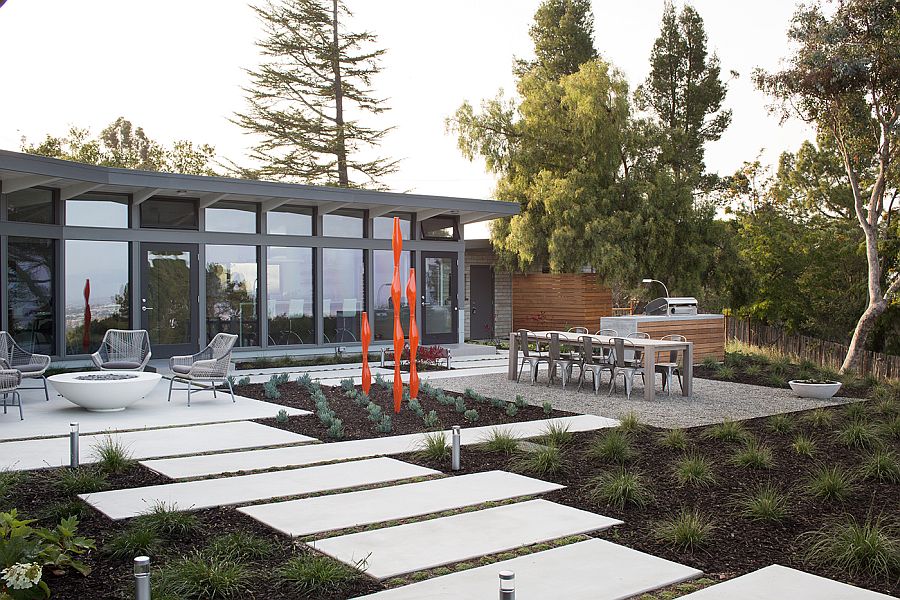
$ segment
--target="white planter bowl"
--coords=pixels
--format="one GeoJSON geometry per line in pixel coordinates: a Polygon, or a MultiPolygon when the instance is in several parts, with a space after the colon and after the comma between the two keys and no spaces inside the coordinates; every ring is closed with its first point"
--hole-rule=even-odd
{"type": "Polygon", "coordinates": [[[78,379],[78,377],[89,375],[101,375],[107,373],[120,373],[113,371],[98,372],[68,373],[52,376],[47,379],[58,393],[69,401],[90,411],[101,412],[120,411],[133,404],[148,394],[160,381],[161,375],[157,373],[126,371],[121,372],[122,375],[137,376],[115,380],[102,380],[78,379]]]}
{"type": "Polygon", "coordinates": [[[814,383],[806,383],[801,381],[793,380],[789,382],[791,388],[798,396],[803,398],[824,399],[828,399],[834,396],[838,392],[842,385],[840,382],[814,383]]]}

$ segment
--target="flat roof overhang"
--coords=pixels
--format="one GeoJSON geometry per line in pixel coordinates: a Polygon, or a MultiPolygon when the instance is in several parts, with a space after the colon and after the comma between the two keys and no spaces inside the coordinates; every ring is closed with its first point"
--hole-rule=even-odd
{"type": "Polygon", "coordinates": [[[414,212],[419,220],[442,215],[458,215],[462,225],[518,214],[520,208],[517,203],[489,200],[437,196],[253,180],[213,176],[187,175],[96,166],[0,149],[0,191],[7,193],[38,186],[59,188],[61,199],[65,200],[90,192],[105,192],[131,195],[133,205],[138,205],[155,196],[163,196],[197,200],[200,208],[205,208],[223,200],[258,203],[264,213],[286,205],[315,206],[322,215],[344,208],[368,210],[371,218],[394,212],[414,212]]]}

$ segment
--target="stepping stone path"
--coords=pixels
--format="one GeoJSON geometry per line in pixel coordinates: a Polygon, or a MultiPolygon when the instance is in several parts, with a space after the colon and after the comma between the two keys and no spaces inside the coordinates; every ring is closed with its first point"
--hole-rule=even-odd
{"type": "MultiPolygon", "coordinates": [[[[80,438],[80,460],[82,464],[98,462],[96,447],[110,440],[123,446],[134,459],[174,456],[200,453],[305,443],[318,441],[310,437],[248,421],[147,430],[131,432],[85,435],[80,438]]],[[[68,465],[70,460],[69,437],[4,442],[0,443],[0,470],[27,470],[68,465]]]]}
{"type": "MultiPolygon", "coordinates": [[[[147,467],[171,479],[180,479],[283,467],[293,467],[340,460],[346,460],[406,453],[419,449],[426,434],[411,434],[397,436],[321,444],[299,447],[257,450],[224,454],[145,461],[141,462],[147,467]]],[[[545,432],[551,423],[561,427],[568,427],[571,432],[595,430],[619,425],[617,420],[591,415],[575,416],[491,426],[463,428],[461,432],[461,444],[468,445],[482,443],[496,428],[519,438],[537,437],[545,432]]],[[[451,433],[445,430],[445,437],[449,441],[451,433]]]]}
{"type": "Polygon", "coordinates": [[[726,598],[730,600],[897,600],[894,597],[860,588],[779,565],[772,565],[762,569],[698,591],[682,597],[681,600],[718,600],[726,598]]]}
{"type": "Polygon", "coordinates": [[[184,482],[128,489],[116,490],[80,495],[81,498],[112,519],[116,520],[138,516],[160,502],[180,510],[190,510],[246,503],[289,496],[303,495],[439,474],[440,472],[389,458],[375,458],[366,460],[233,477],[184,482]]]}
{"type": "MultiPolygon", "coordinates": [[[[369,600],[448,600],[497,598],[498,572],[506,570],[515,572],[517,598],[524,600],[546,600],[554,598],[569,600],[618,600],[628,598],[699,576],[700,571],[603,540],[592,539],[439,577],[366,596],[369,600]]],[[[716,599],[731,598],[725,594],[716,599]]]]}
{"type": "Polygon", "coordinates": [[[503,471],[491,471],[388,487],[239,508],[240,511],[281,532],[291,536],[300,536],[408,518],[496,501],[543,493],[563,488],[563,486],[503,471]]]}
{"type": "Polygon", "coordinates": [[[589,512],[543,500],[532,500],[524,502],[387,528],[328,538],[309,543],[310,546],[350,565],[354,565],[364,560],[366,573],[380,580],[407,573],[458,562],[529,545],[607,528],[623,522],[589,512]]]}

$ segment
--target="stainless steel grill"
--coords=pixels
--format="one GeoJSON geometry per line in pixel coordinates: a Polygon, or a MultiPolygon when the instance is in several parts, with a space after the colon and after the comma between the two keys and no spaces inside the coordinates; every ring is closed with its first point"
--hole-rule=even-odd
{"type": "Polygon", "coordinates": [[[697,315],[697,300],[692,297],[660,297],[649,302],[644,309],[644,315],[697,315]]]}

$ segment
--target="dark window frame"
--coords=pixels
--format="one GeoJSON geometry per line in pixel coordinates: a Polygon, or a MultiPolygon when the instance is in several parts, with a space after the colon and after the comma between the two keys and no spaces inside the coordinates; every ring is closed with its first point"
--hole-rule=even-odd
{"type": "Polygon", "coordinates": [[[184,198],[168,196],[153,196],[139,205],[138,216],[138,229],[163,230],[190,231],[199,231],[200,222],[200,218],[198,202],[197,198],[184,198]],[[156,201],[173,204],[178,203],[185,204],[189,203],[192,205],[195,219],[193,226],[188,227],[157,225],[144,225],[143,220],[143,215],[144,207],[148,204],[156,201]]]}
{"type": "MultiPolygon", "coordinates": [[[[49,223],[40,223],[32,221],[14,221],[9,219],[10,196],[18,192],[9,192],[11,193],[2,192],[2,186],[0,188],[0,192],[3,196],[3,209],[2,220],[12,223],[24,223],[48,226],[57,226],[60,222],[59,199],[60,193],[59,189],[46,186],[35,186],[27,189],[36,189],[51,192],[51,218],[53,220],[49,223]]],[[[0,181],[0,186],[3,184],[0,181]]]]}
{"type": "Polygon", "coordinates": [[[420,239],[431,241],[460,241],[460,236],[459,219],[455,216],[447,215],[441,215],[420,221],[420,239]],[[430,235],[426,232],[426,226],[428,223],[441,222],[447,222],[447,224],[433,229],[441,229],[452,228],[452,235],[449,237],[445,237],[430,235]]]}

